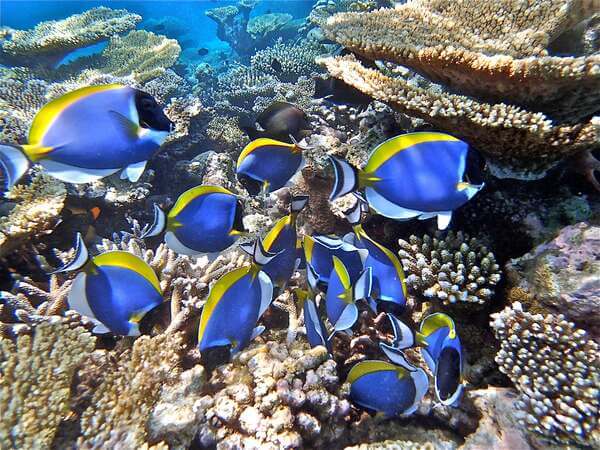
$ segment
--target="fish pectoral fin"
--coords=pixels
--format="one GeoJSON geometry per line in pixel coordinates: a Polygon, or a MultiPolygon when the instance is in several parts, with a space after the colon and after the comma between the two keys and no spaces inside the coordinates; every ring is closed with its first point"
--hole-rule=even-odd
{"type": "Polygon", "coordinates": [[[143,161],[134,163],[127,166],[122,172],[120,176],[121,179],[127,179],[132,182],[137,182],[142,175],[146,167],[147,161],[143,161]]]}
{"type": "Polygon", "coordinates": [[[437,214],[437,225],[439,230],[444,230],[449,226],[452,216],[452,211],[447,211],[445,212],[441,212],[437,214]]]}
{"type": "Polygon", "coordinates": [[[138,134],[141,127],[130,119],[125,116],[117,111],[112,110],[108,112],[114,120],[115,125],[119,131],[124,133],[128,137],[132,139],[138,138],[138,134]]]}

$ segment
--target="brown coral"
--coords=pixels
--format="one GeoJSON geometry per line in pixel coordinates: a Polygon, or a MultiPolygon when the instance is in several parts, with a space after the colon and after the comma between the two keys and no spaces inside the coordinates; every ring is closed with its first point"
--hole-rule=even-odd
{"type": "Polygon", "coordinates": [[[522,305],[516,302],[499,313],[492,315],[492,327],[502,346],[496,357],[500,370],[510,378],[520,392],[519,408],[522,412],[521,423],[531,430],[551,440],[597,446],[600,441],[600,430],[598,421],[600,385],[600,366],[598,358],[598,344],[588,338],[585,331],[578,329],[561,315],[545,314],[532,314],[523,310],[522,305]]]}
{"type": "MultiPolygon", "coordinates": [[[[12,30],[11,38],[2,42],[2,51],[12,56],[17,56],[23,58],[32,58],[40,55],[57,59],[74,49],[94,44],[117,34],[133,29],[141,19],[139,15],[130,13],[125,10],[114,10],[104,7],[98,7],[62,20],[41,22],[34,28],[30,30],[12,30]]],[[[35,62],[40,63],[39,57],[35,62]]]]}
{"type": "Polygon", "coordinates": [[[384,9],[366,14],[352,13],[339,14],[329,19],[323,27],[327,36],[355,52],[372,59],[390,60],[414,69],[434,81],[457,91],[495,102],[506,101],[575,120],[584,117],[597,110],[600,87],[600,53],[579,57],[549,57],[546,47],[564,31],[600,10],[598,3],[590,0],[536,0],[523,4],[510,0],[483,2],[476,0],[418,0],[394,9],[384,9]]]}
{"type": "Polygon", "coordinates": [[[62,323],[43,323],[36,327],[34,336],[26,335],[19,337],[15,343],[8,339],[0,337],[0,414],[2,418],[0,422],[0,448],[50,448],[58,426],[69,412],[70,388],[74,372],[84,359],[94,348],[95,339],[81,327],[73,329],[62,323]]]}

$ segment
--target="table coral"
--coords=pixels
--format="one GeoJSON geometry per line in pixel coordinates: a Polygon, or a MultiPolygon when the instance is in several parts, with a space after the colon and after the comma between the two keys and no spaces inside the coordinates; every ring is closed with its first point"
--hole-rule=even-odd
{"type": "Polygon", "coordinates": [[[262,40],[275,33],[287,24],[293,19],[293,15],[286,13],[268,13],[253,17],[248,21],[247,30],[251,37],[255,40],[262,40]]]}
{"type": "Polygon", "coordinates": [[[38,171],[28,185],[17,185],[8,193],[7,198],[12,202],[18,202],[6,216],[0,218],[0,256],[4,256],[25,244],[31,245],[39,237],[51,233],[60,220],[60,214],[63,208],[66,195],[66,190],[64,184],[56,179],[38,171]]]}
{"type": "Polygon", "coordinates": [[[131,76],[138,82],[142,83],[160,76],[178,60],[181,48],[176,40],[142,30],[132,31],[124,36],[113,36],[110,40],[108,45],[99,56],[102,61],[100,71],[115,76],[131,76]]]}
{"type": "Polygon", "coordinates": [[[355,52],[372,59],[391,60],[420,72],[433,81],[456,91],[496,103],[501,101],[516,104],[574,121],[587,116],[597,110],[600,90],[600,53],[579,57],[561,57],[549,56],[546,47],[564,31],[600,10],[596,2],[585,0],[535,0],[522,7],[510,0],[483,3],[478,0],[417,0],[393,9],[383,9],[368,13],[343,13],[330,18],[323,27],[327,36],[355,52]]]}
{"type": "Polygon", "coordinates": [[[490,300],[501,277],[501,272],[493,253],[477,240],[459,231],[457,233],[450,231],[445,237],[439,232],[433,237],[425,234],[421,239],[413,235],[407,241],[400,239],[399,243],[400,247],[399,256],[405,272],[407,285],[412,293],[429,298],[435,298],[446,304],[453,304],[460,302],[483,304],[490,300]]]}
{"type": "Polygon", "coordinates": [[[44,58],[48,58],[52,61],[57,61],[64,55],[72,50],[91,45],[134,28],[141,19],[139,15],[130,13],[125,10],[115,10],[105,7],[97,7],[80,14],[74,15],[62,20],[41,22],[34,28],[30,30],[12,30],[11,38],[2,42],[1,50],[9,55],[14,56],[37,63],[43,62],[44,58]]]}
{"type": "Polygon", "coordinates": [[[517,406],[523,413],[519,423],[549,440],[595,446],[600,442],[599,414],[600,402],[600,367],[598,359],[599,351],[598,344],[589,339],[585,331],[578,329],[562,315],[544,314],[534,314],[524,311],[520,303],[516,302],[493,316],[491,325],[501,346],[496,358],[501,371],[509,377],[520,393],[520,400],[517,406]]]}
{"type": "Polygon", "coordinates": [[[69,412],[70,389],[75,370],[94,348],[95,339],[83,328],[72,328],[60,323],[44,323],[37,326],[33,336],[27,335],[21,336],[14,342],[6,338],[0,337],[0,411],[2,418],[0,422],[0,448],[50,448],[60,422],[65,419],[69,412]]]}
{"type": "Polygon", "coordinates": [[[357,59],[351,55],[344,57],[326,58],[319,60],[334,77],[341,79],[348,84],[408,115],[418,117],[469,142],[473,147],[482,152],[498,166],[496,174],[501,176],[538,177],[559,161],[587,149],[599,148],[599,132],[592,122],[564,125],[555,124],[542,113],[528,111],[520,107],[503,103],[492,104],[480,102],[474,98],[449,93],[442,90],[416,86],[412,80],[406,80],[401,77],[390,77],[377,70],[364,67],[357,59]]]}

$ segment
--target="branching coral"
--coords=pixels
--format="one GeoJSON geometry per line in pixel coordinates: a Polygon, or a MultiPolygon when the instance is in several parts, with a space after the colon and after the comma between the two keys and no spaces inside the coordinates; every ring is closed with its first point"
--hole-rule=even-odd
{"type": "Polygon", "coordinates": [[[296,81],[301,75],[310,75],[314,72],[318,71],[319,67],[315,62],[315,58],[325,52],[324,47],[307,40],[303,40],[296,43],[284,43],[281,39],[273,46],[257,52],[251,57],[251,64],[254,69],[264,73],[275,75],[280,81],[296,81]]]}
{"type": "Polygon", "coordinates": [[[56,61],[63,55],[74,49],[91,45],[117,34],[133,29],[141,19],[140,15],[130,13],[125,10],[114,10],[104,7],[98,7],[62,20],[41,22],[33,29],[24,31],[18,30],[13,30],[10,38],[2,42],[2,51],[12,56],[28,59],[33,58],[32,62],[40,63],[39,56],[46,57],[56,61]]]}
{"type": "Polygon", "coordinates": [[[69,412],[70,389],[74,372],[88,354],[93,351],[95,340],[84,328],[74,328],[58,323],[42,323],[37,327],[33,336],[28,335],[20,336],[14,344],[10,339],[0,337],[0,413],[2,417],[0,424],[0,447],[5,448],[50,448],[58,426],[69,412]]]}
{"type": "Polygon", "coordinates": [[[516,302],[499,313],[492,315],[492,327],[502,346],[495,359],[501,371],[508,375],[522,395],[518,406],[524,413],[521,422],[531,430],[549,439],[565,443],[572,442],[585,445],[597,446],[600,441],[600,430],[598,421],[600,402],[600,370],[598,344],[588,338],[584,330],[575,328],[574,324],[565,320],[564,315],[534,314],[524,311],[520,303],[516,302]]]}
{"type": "Polygon", "coordinates": [[[52,232],[59,220],[66,196],[66,190],[63,183],[41,172],[37,172],[29,185],[17,185],[6,196],[17,203],[8,215],[0,218],[0,256],[4,256],[24,244],[32,244],[35,239],[41,236],[52,232]]]}
{"type": "Polygon", "coordinates": [[[179,362],[184,349],[181,335],[166,333],[154,337],[144,336],[137,339],[130,350],[125,351],[119,355],[114,367],[108,370],[104,367],[95,374],[103,380],[93,393],[89,408],[84,411],[81,417],[81,436],[78,444],[101,448],[103,444],[113,440],[113,445],[124,441],[137,448],[145,444],[147,439],[146,424],[153,406],[158,398],[161,387],[177,378],[179,362]],[[126,430],[121,439],[114,439],[114,430],[126,430]]]}
{"type": "Polygon", "coordinates": [[[447,93],[437,89],[416,87],[413,82],[387,76],[376,70],[366,68],[351,55],[346,57],[328,58],[320,60],[334,77],[338,78],[376,99],[389,104],[401,112],[424,119],[440,129],[446,130],[464,139],[503,168],[534,173],[542,172],[560,160],[584,150],[599,147],[598,131],[591,122],[572,125],[554,125],[544,114],[529,112],[519,107],[501,103],[495,104],[481,103],[473,98],[447,93]]]}
{"type": "Polygon", "coordinates": [[[327,35],[346,47],[368,58],[390,60],[414,69],[434,81],[457,91],[494,102],[505,101],[548,113],[552,117],[559,115],[574,121],[598,110],[598,93],[600,89],[600,53],[574,58],[548,56],[547,46],[565,30],[600,10],[596,2],[585,0],[536,0],[521,6],[511,0],[502,0],[489,3],[472,0],[449,1],[445,0],[418,0],[394,9],[384,9],[365,14],[355,13],[340,14],[330,18],[323,27],[327,35]]]}
{"type": "Polygon", "coordinates": [[[263,14],[252,18],[248,21],[247,27],[247,31],[254,40],[261,40],[266,38],[279,30],[292,20],[293,16],[291,14],[283,13],[271,13],[267,14],[263,14]]]}
{"type": "Polygon", "coordinates": [[[125,36],[115,36],[111,38],[109,44],[99,57],[102,61],[100,71],[115,76],[132,76],[134,80],[141,83],[163,75],[166,69],[172,66],[178,59],[181,49],[177,41],[166,37],[142,30],[132,31],[125,36]]]}
{"type": "Polygon", "coordinates": [[[407,275],[407,285],[413,293],[429,298],[436,298],[446,304],[453,304],[459,302],[466,302],[483,304],[491,298],[494,292],[494,288],[501,278],[500,269],[493,254],[475,238],[471,238],[460,231],[456,233],[450,231],[445,238],[440,233],[433,237],[425,235],[421,238],[410,236],[409,241],[399,240],[400,249],[399,254],[404,270],[407,275]]]}

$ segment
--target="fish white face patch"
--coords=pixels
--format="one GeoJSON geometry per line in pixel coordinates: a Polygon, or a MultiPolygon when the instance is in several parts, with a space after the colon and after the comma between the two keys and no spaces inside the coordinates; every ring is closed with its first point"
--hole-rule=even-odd
{"type": "Polygon", "coordinates": [[[87,274],[82,272],[77,275],[72,284],[67,299],[69,308],[78,312],[79,314],[88,318],[96,325],[94,332],[100,333],[104,333],[109,331],[96,317],[89,305],[86,293],[86,284],[87,274]],[[96,329],[101,330],[102,326],[106,331],[96,331],[96,329]]]}

